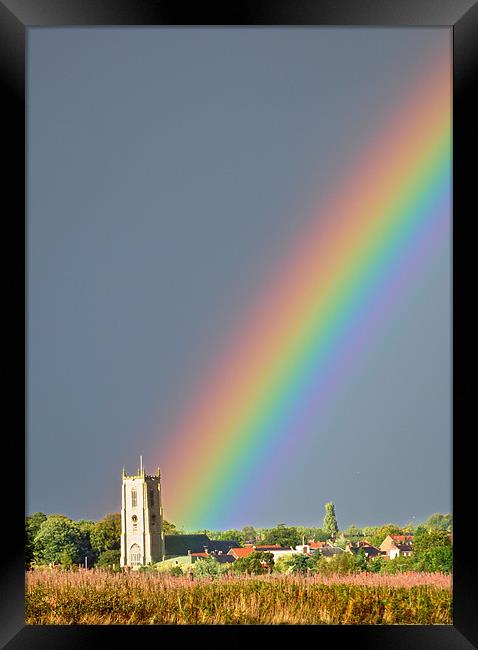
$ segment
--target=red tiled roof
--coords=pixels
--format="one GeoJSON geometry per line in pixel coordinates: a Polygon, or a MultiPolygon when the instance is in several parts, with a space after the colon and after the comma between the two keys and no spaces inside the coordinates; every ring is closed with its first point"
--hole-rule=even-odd
{"type": "Polygon", "coordinates": [[[390,535],[391,538],[395,541],[402,541],[400,542],[406,541],[413,540],[413,535],[400,535],[394,534],[396,535],[390,535]]]}
{"type": "Polygon", "coordinates": [[[208,557],[209,555],[208,553],[204,552],[200,552],[196,553],[192,553],[189,555],[196,557],[208,557]]]}
{"type": "Polygon", "coordinates": [[[250,547],[245,548],[241,547],[237,547],[239,548],[233,548],[229,550],[228,555],[232,555],[236,557],[236,558],[245,557],[254,552],[254,548],[250,547]]]}

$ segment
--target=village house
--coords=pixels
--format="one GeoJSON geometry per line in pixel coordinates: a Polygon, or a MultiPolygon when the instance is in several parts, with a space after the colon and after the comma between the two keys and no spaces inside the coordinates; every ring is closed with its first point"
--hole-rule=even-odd
{"type": "Polygon", "coordinates": [[[251,546],[245,547],[241,547],[237,546],[239,547],[232,548],[228,551],[228,555],[232,556],[235,560],[249,556],[250,554],[254,552],[254,548],[251,546]]]}
{"type": "Polygon", "coordinates": [[[272,545],[248,545],[244,547],[231,548],[228,554],[237,559],[249,556],[252,552],[270,552],[273,556],[275,562],[281,557],[297,554],[297,551],[289,547],[282,547],[277,544],[272,545]]]}
{"type": "Polygon", "coordinates": [[[222,554],[226,555],[231,548],[239,546],[238,540],[212,540],[204,534],[191,535],[165,535],[165,559],[169,559],[187,556],[191,557],[193,562],[200,557],[207,557],[210,555],[222,554]]]}
{"type": "Polygon", "coordinates": [[[392,559],[399,557],[408,557],[412,556],[413,550],[413,535],[401,535],[396,534],[392,535],[389,535],[384,539],[379,548],[380,550],[385,552],[386,556],[392,559]]]}
{"type": "Polygon", "coordinates": [[[386,552],[370,544],[368,541],[360,541],[355,543],[349,542],[346,547],[346,552],[357,555],[362,549],[367,560],[380,556],[386,555],[386,552]]]}

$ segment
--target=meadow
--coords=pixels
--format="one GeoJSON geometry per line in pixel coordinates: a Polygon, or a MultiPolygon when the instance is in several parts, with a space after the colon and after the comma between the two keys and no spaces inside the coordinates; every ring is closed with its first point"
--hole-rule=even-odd
{"type": "Polygon", "coordinates": [[[50,570],[35,570],[26,573],[26,624],[34,624],[298,624],[452,624],[452,584],[450,575],[418,573],[392,575],[366,574],[323,576],[264,575],[260,576],[225,576],[217,578],[198,578],[176,577],[139,572],[119,573],[97,570],[70,572],[50,570]]]}

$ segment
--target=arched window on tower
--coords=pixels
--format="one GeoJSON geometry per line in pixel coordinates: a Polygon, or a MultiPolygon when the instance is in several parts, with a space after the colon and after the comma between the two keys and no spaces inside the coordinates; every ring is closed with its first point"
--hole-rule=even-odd
{"type": "Polygon", "coordinates": [[[135,488],[133,488],[131,492],[132,507],[136,507],[137,505],[137,492],[135,488]]]}
{"type": "Polygon", "coordinates": [[[141,564],[141,555],[140,548],[137,544],[133,544],[130,549],[130,561],[131,565],[137,565],[141,564]]]}

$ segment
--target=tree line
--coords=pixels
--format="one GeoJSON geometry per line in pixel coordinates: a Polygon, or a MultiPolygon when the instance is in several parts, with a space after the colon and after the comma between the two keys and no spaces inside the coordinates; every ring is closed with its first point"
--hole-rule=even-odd
{"type": "MultiPolygon", "coordinates": [[[[403,527],[393,524],[359,528],[353,524],[343,531],[338,528],[334,503],[325,504],[325,515],[321,527],[288,526],[282,522],[271,528],[256,528],[247,525],[241,529],[187,531],[191,533],[206,533],[211,539],[234,540],[240,544],[275,545],[294,548],[303,542],[333,540],[334,544],[344,549],[348,543],[365,539],[373,545],[378,546],[388,534],[415,534],[412,558],[399,558],[387,561],[387,566],[393,568],[407,565],[408,560],[413,560],[414,570],[443,570],[447,567],[451,568],[451,543],[448,533],[452,531],[452,515],[437,513],[432,515],[423,523],[416,526],[411,523],[403,527]]],[[[99,521],[81,520],[75,521],[65,515],[37,512],[25,518],[25,559],[27,568],[36,565],[59,564],[66,568],[76,565],[97,566],[120,566],[121,517],[119,513],[108,514],[99,521]]],[[[186,533],[169,522],[163,521],[163,529],[166,535],[186,533]]],[[[383,560],[368,560],[369,570],[382,570],[383,560]]],[[[245,563],[235,563],[238,569],[245,563]]],[[[316,560],[311,560],[310,569],[316,560]]]]}

